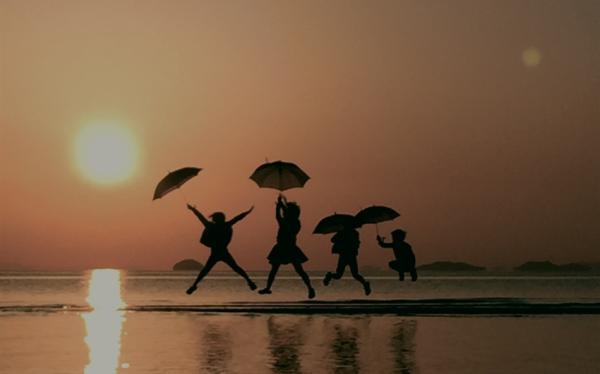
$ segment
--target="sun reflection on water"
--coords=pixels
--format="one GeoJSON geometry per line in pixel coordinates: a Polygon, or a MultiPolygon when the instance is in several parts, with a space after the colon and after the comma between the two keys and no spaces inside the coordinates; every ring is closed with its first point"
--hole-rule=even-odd
{"type": "Polygon", "coordinates": [[[93,309],[90,313],[81,314],[85,322],[87,334],[85,340],[89,350],[89,362],[84,371],[87,374],[103,374],[116,373],[119,365],[122,326],[124,319],[124,312],[120,309],[125,305],[121,297],[121,272],[113,269],[98,269],[91,272],[87,301],[93,309]]]}

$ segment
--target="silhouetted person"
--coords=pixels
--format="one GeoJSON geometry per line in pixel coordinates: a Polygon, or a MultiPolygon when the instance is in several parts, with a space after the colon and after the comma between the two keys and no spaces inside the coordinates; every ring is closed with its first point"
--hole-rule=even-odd
{"type": "Polygon", "coordinates": [[[377,238],[378,244],[383,248],[392,248],[396,259],[393,261],[389,262],[389,267],[399,273],[399,280],[404,281],[404,272],[410,272],[412,281],[417,281],[417,272],[415,267],[416,259],[411,246],[406,242],[404,240],[406,236],[406,232],[402,230],[398,229],[392,232],[392,243],[385,243],[383,239],[378,234],[377,238]]]}
{"type": "Polygon", "coordinates": [[[335,234],[331,240],[333,244],[332,249],[332,253],[339,254],[338,264],[335,273],[327,272],[323,281],[324,285],[328,286],[333,279],[341,279],[344,273],[346,266],[349,266],[353,278],[360,282],[363,286],[365,294],[368,295],[371,293],[370,283],[367,281],[359,274],[357,258],[360,244],[359,234],[354,225],[345,225],[343,229],[335,234]]]}
{"type": "Polygon", "coordinates": [[[193,284],[186,292],[191,295],[197,288],[197,284],[207,275],[217,262],[222,261],[228,265],[237,273],[245,279],[251,290],[255,290],[257,287],[247,274],[234,260],[227,247],[231,240],[233,232],[232,226],[239,221],[246,217],[253,209],[253,207],[230,220],[226,222],[224,213],[220,212],[216,212],[211,215],[212,221],[207,220],[194,206],[188,204],[187,207],[195,214],[205,227],[199,242],[211,248],[211,253],[204,267],[200,272],[193,284]]]}
{"type": "Polygon", "coordinates": [[[261,294],[271,294],[271,288],[278,270],[282,264],[292,264],[295,270],[300,276],[304,282],[308,290],[308,298],[315,298],[315,290],[313,289],[308,275],[302,267],[302,263],[307,261],[308,259],[302,251],[296,244],[297,236],[301,228],[299,217],[300,215],[300,207],[294,202],[287,202],[283,196],[279,195],[276,206],[275,215],[279,226],[277,236],[277,241],[267,258],[271,266],[271,270],[269,274],[266,287],[258,292],[261,294]]]}

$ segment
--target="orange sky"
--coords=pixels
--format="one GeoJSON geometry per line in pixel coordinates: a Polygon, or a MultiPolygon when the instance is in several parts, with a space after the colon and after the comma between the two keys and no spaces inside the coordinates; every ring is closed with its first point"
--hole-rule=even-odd
{"type": "MultiPolygon", "coordinates": [[[[247,177],[264,159],[296,161],[312,178],[303,190],[290,190],[289,197],[301,203],[303,224],[300,243],[311,260],[308,269],[332,268],[337,260],[330,252],[329,237],[309,234],[320,217],[335,212],[354,212],[373,203],[395,207],[403,216],[380,227],[385,231],[404,227],[420,263],[443,259],[468,261],[486,266],[514,265],[527,260],[600,261],[600,153],[597,149],[600,136],[600,4],[596,1],[321,1],[284,2],[276,1],[106,1],[100,2],[3,0],[0,4],[0,155],[2,208],[0,212],[0,267],[15,266],[56,269],[75,269],[104,266],[161,270],[186,257],[204,261],[209,252],[197,243],[201,227],[176,193],[152,203],[153,187],[168,170],[194,165],[205,169],[184,187],[186,196],[207,214],[220,209],[230,216],[255,204],[256,210],[236,227],[231,249],[241,265],[253,270],[267,268],[266,256],[274,241],[276,226],[273,216],[274,190],[260,190],[247,177]],[[115,121],[133,132],[141,148],[141,164],[128,182],[106,188],[86,181],[74,167],[73,140],[79,129],[97,120],[115,121]],[[530,47],[542,55],[538,65],[526,66],[521,55],[530,47]]],[[[392,254],[374,247],[374,227],[362,228],[361,264],[385,267],[392,254]]]]}

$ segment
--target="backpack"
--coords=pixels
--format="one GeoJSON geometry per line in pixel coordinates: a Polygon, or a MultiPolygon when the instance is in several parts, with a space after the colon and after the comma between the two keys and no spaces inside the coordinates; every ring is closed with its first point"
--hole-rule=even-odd
{"type": "Polygon", "coordinates": [[[232,230],[231,226],[226,224],[222,225],[210,224],[205,227],[200,238],[200,243],[208,247],[227,247],[230,242],[232,238],[232,230]]]}
{"type": "Polygon", "coordinates": [[[331,241],[333,244],[332,249],[332,253],[337,254],[347,253],[352,254],[357,253],[360,243],[358,232],[354,230],[348,231],[343,230],[338,232],[332,237],[331,241]]]}

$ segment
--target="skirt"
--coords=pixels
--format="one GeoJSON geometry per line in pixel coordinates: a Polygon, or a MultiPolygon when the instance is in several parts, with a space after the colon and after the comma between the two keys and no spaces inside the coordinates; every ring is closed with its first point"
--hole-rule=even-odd
{"type": "Polygon", "coordinates": [[[267,257],[267,258],[271,264],[276,265],[295,263],[303,263],[309,260],[297,245],[284,245],[277,243],[272,249],[267,257]]]}

